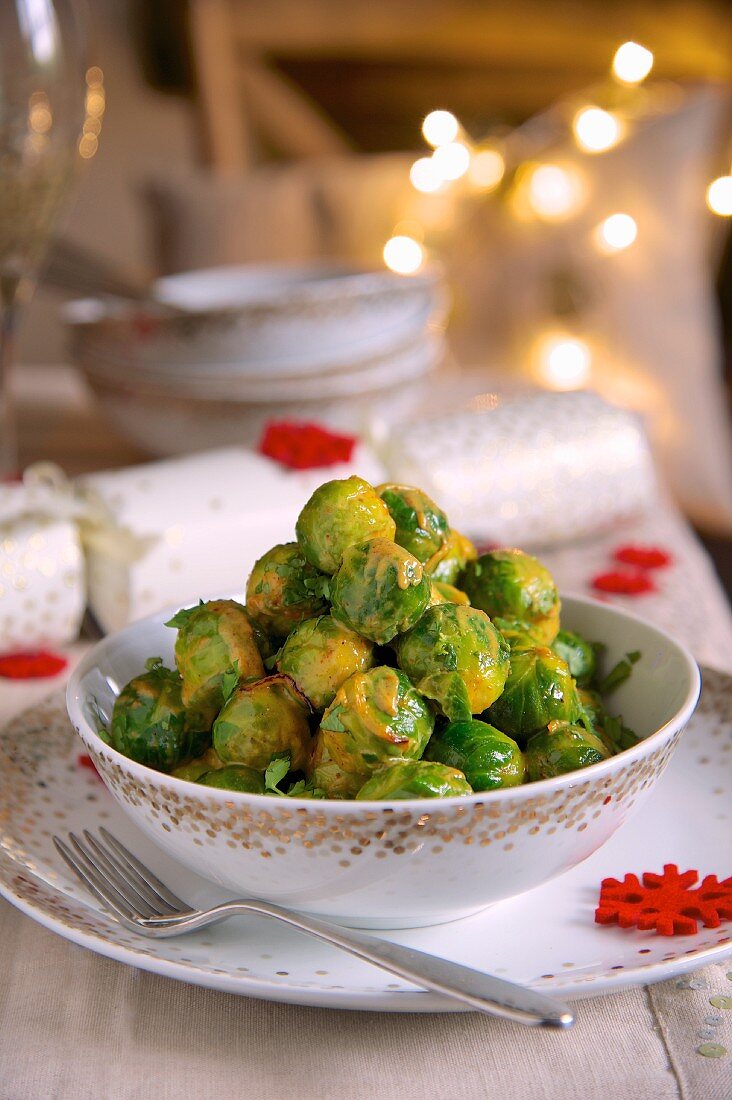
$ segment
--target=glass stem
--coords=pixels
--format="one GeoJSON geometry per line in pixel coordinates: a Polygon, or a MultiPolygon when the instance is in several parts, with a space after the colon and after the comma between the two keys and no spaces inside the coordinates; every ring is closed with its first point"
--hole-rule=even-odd
{"type": "Polygon", "coordinates": [[[12,280],[12,285],[7,284],[11,281],[2,279],[0,283],[0,482],[15,478],[19,472],[15,413],[13,396],[11,388],[11,372],[13,360],[17,308],[16,303],[17,280],[12,280]]]}

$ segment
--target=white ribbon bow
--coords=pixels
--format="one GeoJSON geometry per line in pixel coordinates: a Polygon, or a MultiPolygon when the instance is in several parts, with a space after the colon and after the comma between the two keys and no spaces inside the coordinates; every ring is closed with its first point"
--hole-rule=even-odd
{"type": "Polygon", "coordinates": [[[50,462],[39,462],[28,467],[24,472],[21,483],[0,485],[0,530],[22,520],[53,521],[71,520],[78,525],[80,538],[85,549],[93,548],[101,551],[108,556],[128,564],[140,559],[156,541],[156,537],[140,537],[120,525],[100,497],[89,488],[76,485],[59,466],[50,462]]]}

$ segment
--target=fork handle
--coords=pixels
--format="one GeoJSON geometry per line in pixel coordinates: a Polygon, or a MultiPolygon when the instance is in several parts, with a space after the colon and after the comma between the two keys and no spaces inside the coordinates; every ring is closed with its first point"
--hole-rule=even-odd
{"type": "MultiPolygon", "coordinates": [[[[573,1014],[565,1004],[537,991],[415,949],[371,936],[280,907],[268,902],[247,899],[225,903],[201,915],[200,926],[226,919],[237,913],[254,912],[274,918],[422,987],[462,1002],[479,1011],[532,1026],[567,1028],[574,1022],[573,1014]]],[[[175,918],[154,918],[145,922],[147,929],[157,928],[159,935],[164,935],[163,927],[173,928],[179,921],[175,918]]],[[[197,916],[188,914],[180,920],[191,931],[198,926],[197,916]]]]}

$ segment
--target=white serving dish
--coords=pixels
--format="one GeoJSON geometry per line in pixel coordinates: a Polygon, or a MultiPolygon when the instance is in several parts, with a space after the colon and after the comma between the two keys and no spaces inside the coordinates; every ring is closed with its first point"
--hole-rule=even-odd
{"type": "Polygon", "coordinates": [[[71,330],[73,357],[83,364],[106,365],[127,372],[146,371],[162,377],[170,372],[199,374],[207,369],[220,377],[298,377],[380,357],[419,338],[429,325],[433,330],[443,322],[447,297],[437,270],[409,277],[342,266],[311,265],[235,266],[183,273],[159,281],[154,287],[161,298],[190,309],[190,314],[177,314],[94,298],[73,302],[66,306],[63,315],[71,330]]]}
{"type": "Polygon", "coordinates": [[[117,363],[83,363],[84,373],[92,382],[97,379],[134,387],[136,391],[156,395],[165,400],[170,395],[182,395],[201,400],[231,400],[256,404],[280,401],[326,400],[375,392],[422,377],[429,372],[444,355],[444,346],[441,336],[422,334],[418,338],[386,355],[356,363],[342,363],[339,369],[316,374],[285,377],[270,377],[264,367],[258,376],[241,375],[229,378],[200,369],[198,373],[186,372],[164,375],[151,370],[135,371],[133,376],[117,363]]]}
{"type": "Polygon", "coordinates": [[[174,631],[164,626],[165,614],[143,619],[98,643],[82,660],[68,683],[68,713],[108,788],[133,822],[183,865],[223,887],[366,928],[415,927],[455,920],[544,883],[588,858],[648,799],[697,703],[701,683],[697,666],[686,649],[664,632],[623,611],[587,599],[566,598],[562,619],[567,627],[606,644],[610,664],[632,649],[643,652],[631,678],[613,695],[613,704],[643,739],[632,748],[581,771],[532,784],[457,798],[372,803],[282,799],[211,789],[163,775],[126,758],[107,745],[96,733],[98,709],[108,716],[120,687],[142,669],[148,656],[157,655],[172,663],[174,631]]]}

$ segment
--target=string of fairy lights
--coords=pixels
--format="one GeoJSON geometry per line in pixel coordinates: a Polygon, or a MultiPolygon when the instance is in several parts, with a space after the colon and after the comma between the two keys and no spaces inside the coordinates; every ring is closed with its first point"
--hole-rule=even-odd
{"type": "MultiPolygon", "coordinates": [[[[493,133],[476,142],[452,112],[442,109],[431,111],[422,122],[422,135],[431,152],[416,159],[410,168],[410,179],[417,205],[417,216],[396,225],[382,252],[385,265],[399,275],[418,274],[430,257],[425,237],[429,234],[438,238],[446,204],[475,202],[491,196],[503,201],[516,220],[556,223],[570,219],[583,208],[586,198],[586,180],[579,165],[557,157],[553,150],[569,133],[581,156],[598,157],[619,145],[642,119],[656,113],[669,86],[660,86],[656,101],[643,86],[654,65],[654,54],[638,42],[628,41],[620,45],[613,56],[609,79],[586,96],[589,102],[566,99],[513,130],[493,133]]],[[[592,365],[592,348],[583,336],[552,327],[537,336],[534,347],[534,373],[543,384],[555,389],[577,389],[589,381],[592,365]]],[[[629,211],[617,210],[600,219],[592,232],[592,244],[599,254],[607,257],[633,247],[639,236],[639,224],[629,211]]],[[[708,210],[721,217],[732,216],[732,170],[712,181],[705,192],[708,210]]]]}

